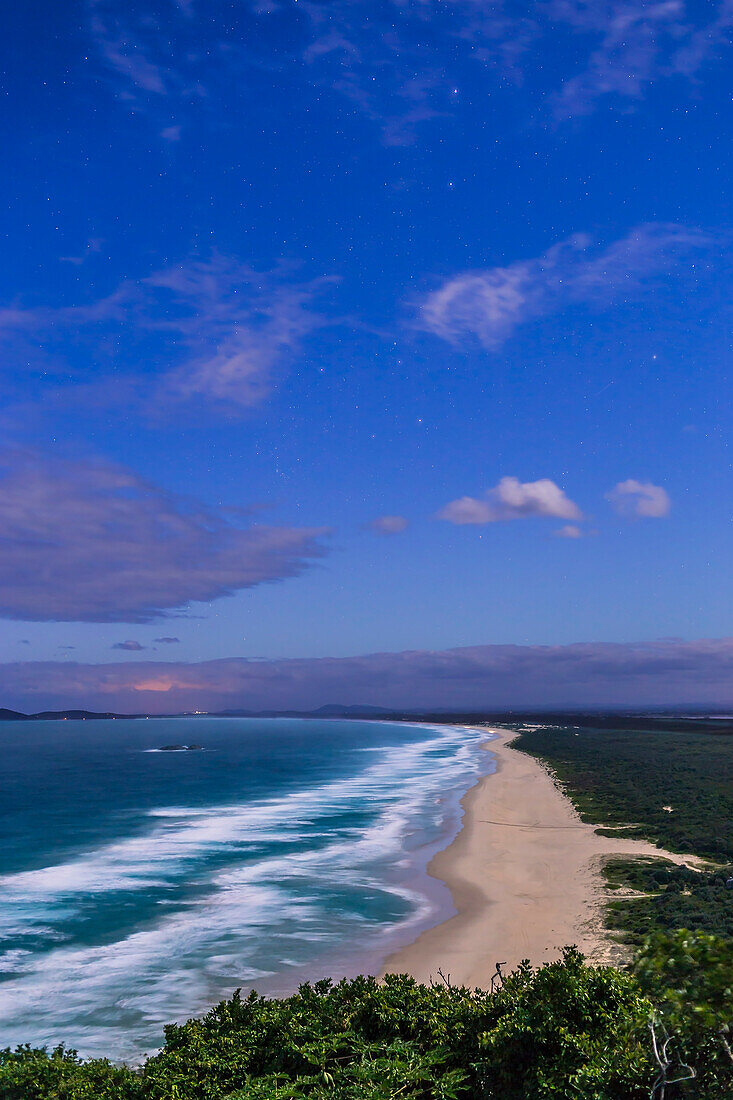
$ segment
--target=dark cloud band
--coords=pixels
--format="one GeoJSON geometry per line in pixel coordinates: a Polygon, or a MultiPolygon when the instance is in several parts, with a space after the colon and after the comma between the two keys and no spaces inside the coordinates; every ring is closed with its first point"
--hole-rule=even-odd
{"type": "Polygon", "coordinates": [[[196,663],[140,661],[103,665],[45,662],[22,662],[0,665],[0,699],[3,705],[33,711],[51,707],[85,706],[102,710],[161,713],[189,710],[252,709],[310,709],[329,703],[346,701],[409,709],[450,708],[467,710],[486,708],[570,706],[730,705],[733,676],[733,638],[728,639],[619,644],[591,643],[560,646],[487,645],[439,651],[412,651],[340,658],[269,660],[224,659],[196,663]]]}

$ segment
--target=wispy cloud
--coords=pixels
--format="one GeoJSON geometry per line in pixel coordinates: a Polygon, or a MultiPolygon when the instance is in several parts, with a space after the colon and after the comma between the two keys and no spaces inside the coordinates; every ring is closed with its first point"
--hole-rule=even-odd
{"type": "Polygon", "coordinates": [[[638,101],[655,81],[696,77],[706,62],[724,51],[733,21],[733,0],[718,0],[703,5],[684,0],[537,0],[521,7],[506,0],[420,0],[414,3],[392,0],[377,4],[362,0],[280,0],[266,5],[257,0],[242,0],[234,7],[219,0],[202,2],[88,0],[88,32],[121,100],[153,113],[165,137],[177,132],[191,104],[215,105],[249,85],[249,76],[261,72],[266,79],[285,66],[300,79],[343,95],[380,128],[387,144],[409,144],[423,124],[453,112],[455,74],[471,64],[489,92],[501,95],[523,83],[541,92],[556,120],[591,113],[601,100],[628,105],[638,101]],[[548,89],[543,58],[550,49],[557,75],[548,89]]]}
{"type": "Polygon", "coordinates": [[[299,349],[305,336],[329,322],[313,308],[316,299],[330,281],[326,279],[295,283],[287,269],[260,273],[241,263],[216,255],[209,260],[176,266],[152,275],[144,282],[162,301],[164,315],[150,322],[151,327],[172,333],[177,343],[183,342],[189,353],[182,365],[163,375],[162,384],[169,393],[185,398],[199,397],[246,408],[258,404],[271,392],[276,368],[299,349]]]}
{"type": "Polygon", "coordinates": [[[561,87],[552,97],[553,110],[558,118],[591,114],[603,97],[628,102],[641,99],[652,82],[678,75],[693,76],[710,56],[721,48],[733,23],[733,3],[729,0],[711,4],[697,5],[678,0],[552,0],[549,6],[550,17],[570,27],[587,46],[580,72],[565,79],[561,87]]]}
{"type": "MultiPolygon", "coordinates": [[[[323,530],[259,525],[241,526],[233,520],[231,511],[216,510],[166,491],[121,466],[100,462],[72,462],[28,452],[5,452],[0,467],[0,617],[39,621],[146,622],[196,601],[209,601],[261,583],[296,576],[324,551],[317,539],[323,530]]],[[[120,643],[129,650],[134,643],[120,643]]]]}
{"type": "Polygon", "coordinates": [[[491,89],[521,81],[520,64],[538,31],[530,13],[519,13],[502,0],[486,4],[470,0],[424,0],[411,4],[393,0],[377,6],[365,0],[310,0],[282,5],[283,10],[306,12],[308,41],[302,53],[313,81],[343,94],[380,127],[386,145],[411,145],[424,123],[453,114],[456,101],[456,76],[463,63],[480,63],[491,89]]]}
{"type": "Polygon", "coordinates": [[[124,283],[109,294],[82,304],[67,306],[32,306],[15,305],[0,308],[0,339],[6,340],[17,334],[28,334],[33,338],[46,342],[70,332],[80,332],[90,326],[98,326],[125,321],[135,297],[135,290],[132,284],[124,283]]]}
{"type": "Polygon", "coordinates": [[[551,247],[541,256],[487,269],[463,272],[446,280],[419,303],[419,325],[455,345],[471,339],[489,350],[496,350],[523,324],[559,312],[570,304],[581,303],[596,309],[606,308],[615,301],[634,298],[650,287],[659,276],[670,271],[701,250],[711,247],[713,238],[701,231],[674,224],[642,224],[625,237],[599,248],[587,234],[578,234],[551,247]]]}
{"type": "Polygon", "coordinates": [[[551,479],[543,479],[533,482],[522,483],[515,477],[503,477],[497,486],[489,490],[480,499],[466,496],[450,502],[438,512],[437,518],[459,525],[479,525],[533,516],[551,517],[575,520],[582,519],[582,512],[551,479]]]}
{"type": "Polygon", "coordinates": [[[75,266],[80,266],[86,262],[90,257],[101,252],[103,241],[99,238],[90,238],[87,242],[85,247],[79,255],[73,256],[64,256],[60,257],[60,261],[70,263],[75,266]]]}
{"type": "Polygon", "coordinates": [[[163,136],[168,135],[194,103],[210,105],[234,94],[258,72],[266,79],[284,67],[312,86],[329,88],[347,99],[380,127],[387,145],[411,144],[420,125],[451,110],[452,84],[447,69],[453,66],[451,51],[462,51],[506,79],[533,33],[531,19],[509,15],[503,0],[484,5],[471,0],[422,0],[414,5],[392,0],[376,5],[365,0],[280,0],[266,5],[257,0],[240,0],[236,7],[222,2],[177,4],[167,0],[122,4],[115,0],[88,0],[88,31],[105,70],[111,75],[120,98],[150,112],[160,123],[163,136]]]}
{"type": "Polygon", "coordinates": [[[554,537],[569,539],[578,539],[584,537],[584,532],[580,527],[575,524],[567,524],[553,532],[554,537]]]}
{"type": "Polygon", "coordinates": [[[606,494],[606,498],[620,515],[628,517],[651,518],[663,518],[669,514],[671,507],[671,501],[665,489],[650,482],[643,482],[633,479],[629,479],[619,483],[610,491],[606,494]]]}
{"type": "Polygon", "coordinates": [[[8,706],[26,710],[78,706],[104,710],[167,712],[198,709],[253,708],[308,709],[343,700],[399,708],[449,708],[457,710],[567,706],[636,706],[713,703],[729,706],[733,701],[733,638],[690,641],[671,640],[622,644],[590,643],[559,646],[488,645],[438,651],[411,651],[340,658],[273,660],[227,659],[196,663],[125,660],[117,664],[87,665],[70,662],[17,662],[0,665],[0,695],[8,706]]]}
{"type": "Polygon", "coordinates": [[[171,401],[202,400],[231,412],[256,406],[268,397],[289,359],[299,352],[306,336],[331,322],[315,305],[333,279],[299,280],[293,267],[283,264],[270,271],[257,271],[232,257],[214,253],[205,259],[195,259],[165,268],[136,281],[126,280],[107,296],[76,305],[25,307],[17,304],[0,310],[0,341],[20,341],[23,350],[35,344],[66,363],[81,343],[103,353],[94,358],[98,370],[107,359],[114,359],[117,397],[121,378],[126,380],[132,394],[137,389],[148,407],[169,408],[171,401]],[[146,355],[140,351],[140,340],[149,341],[147,358],[162,366],[143,376],[125,362],[126,349],[131,360],[138,361],[146,355]]]}
{"type": "Polygon", "coordinates": [[[194,12],[191,5],[185,6],[170,0],[126,0],[125,4],[114,0],[86,0],[88,32],[104,68],[115,81],[115,89],[121,100],[139,107],[155,105],[156,110],[167,110],[166,100],[182,102],[207,94],[196,74],[201,68],[205,54],[197,47],[197,39],[189,17],[194,12]]]}
{"type": "Polygon", "coordinates": [[[398,515],[382,515],[372,520],[367,526],[369,529],[378,534],[389,535],[402,533],[407,529],[409,522],[404,516],[398,515]]]}

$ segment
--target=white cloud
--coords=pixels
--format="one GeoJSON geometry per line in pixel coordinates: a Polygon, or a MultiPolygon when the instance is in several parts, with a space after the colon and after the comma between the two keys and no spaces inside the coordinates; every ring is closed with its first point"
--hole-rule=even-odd
{"type": "Polygon", "coordinates": [[[576,539],[583,537],[583,532],[581,528],[574,524],[568,524],[553,532],[554,536],[559,538],[576,539]]]}
{"type": "Polygon", "coordinates": [[[487,491],[483,498],[463,497],[448,503],[438,514],[438,518],[457,525],[483,524],[533,516],[541,516],[577,520],[582,519],[582,512],[551,479],[543,479],[533,482],[522,483],[515,477],[503,477],[497,486],[487,491]]]}
{"type": "Polygon", "coordinates": [[[570,304],[580,303],[603,309],[619,298],[638,297],[659,276],[677,266],[685,256],[712,243],[710,235],[678,224],[641,224],[624,237],[603,248],[595,247],[589,235],[577,234],[552,246],[541,256],[483,270],[467,271],[451,277],[435,290],[425,296],[419,306],[421,327],[454,344],[474,339],[489,350],[496,350],[521,324],[559,312],[570,304]]]}
{"type": "Polygon", "coordinates": [[[606,494],[606,498],[620,515],[629,517],[660,518],[667,516],[670,512],[671,502],[667,492],[661,487],[649,482],[641,482],[634,479],[629,479],[619,483],[610,491],[606,494]]]}

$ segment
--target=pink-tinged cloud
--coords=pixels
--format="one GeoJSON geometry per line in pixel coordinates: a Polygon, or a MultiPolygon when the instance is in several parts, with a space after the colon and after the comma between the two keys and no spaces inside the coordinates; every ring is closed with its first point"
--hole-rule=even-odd
{"type": "Polygon", "coordinates": [[[553,532],[554,537],[569,539],[577,539],[583,537],[584,533],[581,528],[574,524],[567,524],[553,532]]]}
{"type": "Polygon", "coordinates": [[[399,515],[383,515],[372,520],[368,525],[369,529],[378,534],[390,535],[402,533],[407,529],[409,522],[406,517],[399,515]]]}
{"type": "Polygon", "coordinates": [[[515,477],[505,477],[481,498],[463,497],[450,502],[437,513],[438,518],[457,525],[478,525],[534,516],[541,516],[577,520],[582,518],[582,512],[551,479],[543,479],[533,482],[522,483],[515,477]]]}
{"type": "Polygon", "coordinates": [[[666,491],[661,487],[649,482],[643,482],[633,479],[629,479],[619,483],[610,491],[606,494],[606,498],[620,515],[627,517],[654,518],[663,518],[669,514],[671,507],[671,501],[666,491]]]}
{"type": "Polygon", "coordinates": [[[701,231],[674,224],[644,224],[604,248],[598,248],[587,234],[578,234],[551,247],[541,256],[483,270],[467,271],[450,277],[420,302],[419,326],[455,345],[476,341],[488,350],[495,351],[523,324],[557,313],[576,302],[598,309],[607,308],[619,298],[637,297],[652,286],[658,277],[679,265],[694,252],[711,247],[712,239],[701,231]]]}
{"type": "MultiPolygon", "coordinates": [[[[260,525],[240,526],[227,514],[160,489],[124,467],[100,462],[70,462],[26,452],[5,453],[0,464],[0,617],[41,621],[146,622],[196,601],[209,601],[261,583],[296,576],[324,551],[318,540],[323,530],[260,525]]],[[[132,650],[132,642],[121,645],[132,650]]]]}
{"type": "Polygon", "coordinates": [[[139,661],[100,665],[53,662],[22,662],[0,665],[0,705],[27,711],[55,708],[85,707],[131,713],[237,709],[310,709],[334,702],[369,704],[399,709],[450,708],[458,710],[555,706],[638,706],[709,703],[729,707],[733,702],[733,638],[725,639],[618,644],[592,643],[557,646],[486,645],[440,651],[412,651],[339,658],[272,660],[223,659],[198,663],[139,661]]]}

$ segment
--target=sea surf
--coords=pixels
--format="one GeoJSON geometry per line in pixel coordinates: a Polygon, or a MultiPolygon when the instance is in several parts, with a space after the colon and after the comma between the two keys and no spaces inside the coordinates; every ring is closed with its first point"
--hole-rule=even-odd
{"type": "Polygon", "coordinates": [[[462,794],[493,766],[492,756],[481,749],[487,733],[463,727],[341,720],[199,718],[0,723],[3,772],[0,782],[0,1045],[66,1043],[87,1056],[105,1055],[133,1061],[161,1046],[163,1024],[196,1015],[238,987],[269,993],[289,993],[303,980],[376,971],[389,953],[453,912],[448,890],[425,873],[430,857],[450,843],[460,827],[462,794]],[[150,751],[170,745],[200,745],[203,751],[150,751]]]}

